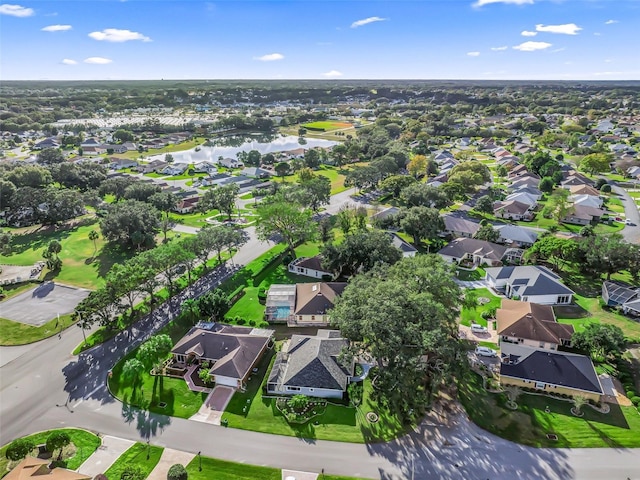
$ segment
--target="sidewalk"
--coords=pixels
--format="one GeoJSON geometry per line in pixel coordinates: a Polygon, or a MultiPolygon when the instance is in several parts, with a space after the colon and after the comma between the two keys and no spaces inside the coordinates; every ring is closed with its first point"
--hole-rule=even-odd
{"type": "Polygon", "coordinates": [[[193,459],[196,455],[191,453],[165,448],[158,463],[146,479],[149,480],[166,480],[168,471],[173,464],[180,464],[186,467],[193,459]]]}
{"type": "Polygon", "coordinates": [[[102,438],[102,445],[79,467],[77,471],[82,474],[92,477],[92,478],[99,474],[106,472],[113,463],[128,449],[136,442],[111,436],[106,436],[102,438]]]}

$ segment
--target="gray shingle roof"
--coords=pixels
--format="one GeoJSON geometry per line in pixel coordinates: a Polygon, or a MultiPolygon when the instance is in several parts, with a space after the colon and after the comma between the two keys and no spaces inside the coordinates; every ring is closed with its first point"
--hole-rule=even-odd
{"type": "Polygon", "coordinates": [[[296,290],[295,315],[314,315],[316,314],[323,315],[334,306],[335,299],[343,292],[347,284],[342,282],[317,282],[315,283],[302,283],[296,284],[296,290]]]}
{"type": "Polygon", "coordinates": [[[479,230],[480,226],[479,222],[472,221],[468,219],[456,216],[450,215],[445,215],[442,217],[445,225],[445,230],[451,232],[458,232],[468,234],[472,236],[479,230]]]}
{"type": "Polygon", "coordinates": [[[495,279],[507,279],[511,285],[520,285],[524,286],[518,289],[517,294],[521,296],[538,295],[564,295],[573,294],[574,292],[560,282],[558,276],[543,266],[511,266],[509,267],[503,267],[487,268],[485,273],[495,279]]]}
{"type": "Polygon", "coordinates": [[[452,241],[438,252],[439,254],[457,258],[461,258],[468,254],[478,255],[493,260],[501,260],[507,251],[507,247],[499,245],[486,241],[468,238],[459,238],[452,241]]]}
{"type": "Polygon", "coordinates": [[[353,370],[353,365],[347,366],[342,365],[338,359],[343,349],[348,345],[348,341],[343,338],[330,336],[326,337],[301,335],[292,335],[287,352],[279,352],[269,378],[269,383],[275,383],[281,386],[291,386],[340,390],[345,391],[348,383],[348,377],[352,376],[353,370]]]}
{"type": "Polygon", "coordinates": [[[602,388],[592,363],[588,357],[581,355],[543,351],[538,350],[515,364],[500,363],[500,374],[504,376],[567,387],[584,391],[602,394],[602,388]]]}

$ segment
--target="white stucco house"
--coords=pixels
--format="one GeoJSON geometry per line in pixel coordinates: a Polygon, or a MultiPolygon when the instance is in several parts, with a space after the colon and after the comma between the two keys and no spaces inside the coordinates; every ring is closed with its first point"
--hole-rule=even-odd
{"type": "Polygon", "coordinates": [[[505,266],[507,267],[487,268],[485,279],[489,287],[509,298],[517,299],[522,301],[548,305],[561,305],[570,304],[573,299],[574,292],[562,283],[559,276],[542,266],[505,266]]]}

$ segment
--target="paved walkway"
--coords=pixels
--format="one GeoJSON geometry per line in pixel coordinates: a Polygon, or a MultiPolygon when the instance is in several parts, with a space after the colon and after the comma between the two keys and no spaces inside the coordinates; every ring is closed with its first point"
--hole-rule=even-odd
{"type": "Polygon", "coordinates": [[[487,288],[487,284],[485,280],[467,281],[463,281],[456,278],[454,278],[454,280],[460,287],[472,289],[487,288]]]}
{"type": "Polygon", "coordinates": [[[187,452],[165,448],[157,465],[147,478],[147,480],[166,480],[168,471],[173,464],[180,464],[186,467],[195,457],[195,454],[187,452]]]}
{"type": "Polygon", "coordinates": [[[77,471],[92,478],[101,473],[106,472],[111,465],[128,449],[136,442],[116,437],[110,436],[104,436],[102,439],[102,445],[79,467],[77,471]]]}
{"type": "Polygon", "coordinates": [[[192,373],[200,366],[196,364],[192,364],[188,369],[183,378],[187,384],[190,390],[196,392],[200,392],[211,393],[212,389],[205,387],[201,387],[194,384],[192,377],[192,373]]]}
{"type": "Polygon", "coordinates": [[[286,470],[282,469],[282,480],[317,480],[319,475],[316,473],[306,472],[291,470],[286,470]]]}

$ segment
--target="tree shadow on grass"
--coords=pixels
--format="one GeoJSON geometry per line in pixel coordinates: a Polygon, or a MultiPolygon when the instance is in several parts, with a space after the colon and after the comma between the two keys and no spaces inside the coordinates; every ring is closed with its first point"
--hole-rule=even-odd
{"type": "Polygon", "coordinates": [[[91,262],[89,262],[97,272],[98,276],[103,278],[107,275],[114,264],[121,263],[134,256],[135,252],[131,250],[127,250],[116,244],[110,243],[106,243],[95,256],[90,257],[91,262]]]}

